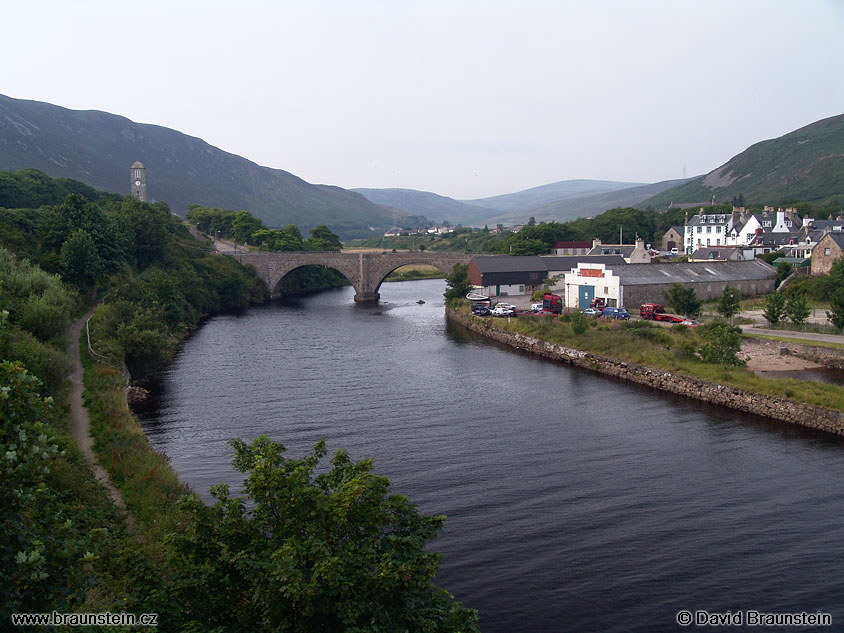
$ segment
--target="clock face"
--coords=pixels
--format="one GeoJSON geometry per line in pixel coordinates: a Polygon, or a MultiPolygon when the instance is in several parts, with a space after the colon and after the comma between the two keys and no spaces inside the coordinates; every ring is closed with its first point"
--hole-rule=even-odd
{"type": "Polygon", "coordinates": [[[135,183],[136,186],[140,186],[141,185],[141,181],[140,180],[136,180],[135,183]]]}

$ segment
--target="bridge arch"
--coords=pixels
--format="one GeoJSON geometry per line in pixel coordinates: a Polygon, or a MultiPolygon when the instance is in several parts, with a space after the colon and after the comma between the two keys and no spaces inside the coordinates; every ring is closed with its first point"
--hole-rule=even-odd
{"type": "Polygon", "coordinates": [[[251,265],[273,293],[277,291],[280,280],[294,269],[310,265],[320,265],[335,269],[346,277],[351,283],[356,293],[354,298],[356,302],[377,302],[380,297],[378,290],[386,277],[397,268],[410,264],[424,264],[433,266],[448,274],[457,262],[468,263],[474,255],[448,253],[413,251],[401,253],[333,252],[319,252],[297,251],[295,252],[239,252],[231,255],[245,265],[251,265]]]}

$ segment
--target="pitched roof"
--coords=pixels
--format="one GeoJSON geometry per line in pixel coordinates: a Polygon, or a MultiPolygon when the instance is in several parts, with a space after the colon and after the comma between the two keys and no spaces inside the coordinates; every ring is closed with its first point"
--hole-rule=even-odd
{"type": "Polygon", "coordinates": [[[603,263],[609,266],[613,265],[626,263],[623,257],[619,255],[582,255],[578,256],[542,256],[542,259],[545,264],[548,271],[568,271],[577,267],[578,263],[603,263]]]}
{"type": "Polygon", "coordinates": [[[635,245],[625,245],[599,244],[589,251],[588,255],[592,256],[601,255],[619,255],[623,257],[629,257],[635,248],[635,245]]]}
{"type": "Polygon", "coordinates": [[[552,248],[556,249],[573,248],[592,248],[592,241],[561,241],[554,244],[552,248]]]}
{"type": "Polygon", "coordinates": [[[834,231],[836,232],[831,232],[827,233],[825,237],[827,236],[835,242],[838,246],[844,250],[844,232],[834,231]]]}
{"type": "Polygon", "coordinates": [[[545,272],[547,269],[541,257],[537,256],[482,255],[478,256],[473,259],[481,273],[522,272],[545,272]]]}
{"type": "Polygon", "coordinates": [[[694,251],[690,257],[690,260],[709,260],[726,261],[730,258],[735,256],[738,250],[738,248],[734,246],[718,246],[714,247],[701,247],[694,251]]]}
{"type": "Polygon", "coordinates": [[[683,283],[750,281],[765,280],[775,277],[776,273],[773,267],[759,259],[742,261],[731,261],[662,263],[613,265],[611,269],[613,273],[619,276],[623,285],[641,285],[683,283]]]}

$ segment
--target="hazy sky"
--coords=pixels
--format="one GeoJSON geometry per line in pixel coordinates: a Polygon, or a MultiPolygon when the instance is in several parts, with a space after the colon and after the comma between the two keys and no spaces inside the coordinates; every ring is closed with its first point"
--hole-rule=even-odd
{"type": "Polygon", "coordinates": [[[402,187],[432,191],[457,198],[483,197],[574,178],[653,182],[708,172],[757,141],[776,137],[822,118],[844,113],[844,0],[336,0],[278,1],[83,0],[0,0],[0,94],[78,109],[100,109],[138,121],[170,127],[267,166],[284,169],[312,182],[350,187],[402,187]]]}

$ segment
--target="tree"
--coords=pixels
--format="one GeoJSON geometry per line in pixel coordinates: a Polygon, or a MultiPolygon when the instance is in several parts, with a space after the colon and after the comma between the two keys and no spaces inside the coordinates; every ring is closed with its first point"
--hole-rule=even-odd
{"type": "Polygon", "coordinates": [[[446,300],[460,299],[465,298],[466,294],[471,291],[473,287],[468,278],[468,265],[459,262],[454,265],[451,273],[446,276],[447,291],[443,294],[446,300]]]}
{"type": "Polygon", "coordinates": [[[667,302],[675,312],[688,316],[692,316],[700,313],[701,302],[697,297],[693,288],[677,283],[673,283],[666,292],[666,298],[667,302]]]}
{"type": "Polygon", "coordinates": [[[86,289],[94,285],[99,276],[103,266],[93,239],[84,229],[76,229],[64,243],[61,248],[60,257],[63,279],[81,289],[86,289]]]}
{"type": "Polygon", "coordinates": [[[746,363],[738,357],[738,353],[741,349],[741,328],[733,327],[724,322],[714,322],[701,327],[700,332],[703,337],[704,342],[700,350],[701,358],[706,362],[721,364],[742,365],[746,363]]]}
{"type": "Polygon", "coordinates": [[[837,329],[844,329],[844,288],[839,288],[832,293],[829,300],[830,306],[830,310],[826,313],[828,318],[837,329]]]}
{"type": "Polygon", "coordinates": [[[326,631],[478,631],[477,613],[459,606],[450,594],[433,584],[440,555],[425,548],[444,525],[445,516],[423,516],[407,498],[389,493],[389,479],[372,473],[372,460],[353,462],[345,451],[337,451],[330,459],[331,469],[319,467],[327,453],[324,440],[317,443],[312,453],[301,459],[284,458],[285,446],[260,435],[249,447],[241,440],[232,441],[235,469],[246,474],[246,498],[232,498],[225,483],[210,489],[217,503],[208,507],[195,495],[184,498],[181,507],[188,519],[184,530],[172,535],[174,554],[166,599],[179,622],[171,623],[173,630],[203,630],[244,632],[258,630],[307,632],[326,631]]]}
{"type": "Polygon", "coordinates": [[[726,286],[719,299],[717,306],[717,310],[726,320],[727,318],[732,326],[732,317],[740,311],[741,294],[738,290],[728,285],[726,286]]]}
{"type": "Polygon", "coordinates": [[[779,292],[775,292],[767,296],[767,298],[764,305],[763,316],[771,325],[777,325],[783,317],[785,313],[785,304],[786,300],[785,295],[779,292]]]}
{"type": "Polygon", "coordinates": [[[535,226],[536,224],[536,220],[534,216],[530,216],[530,217],[527,223],[527,226],[535,226]]]}
{"type": "Polygon", "coordinates": [[[310,236],[304,243],[305,250],[316,251],[339,251],[343,248],[338,235],[335,234],[325,225],[318,225],[310,230],[310,236]]]}
{"type": "Polygon", "coordinates": [[[247,211],[239,211],[234,214],[232,225],[232,235],[235,241],[239,243],[247,243],[251,240],[254,233],[264,228],[263,223],[259,219],[254,217],[247,211]]]}
{"type": "Polygon", "coordinates": [[[793,293],[788,296],[785,303],[784,310],[785,315],[789,318],[794,325],[800,325],[804,323],[809,316],[811,312],[806,296],[802,293],[793,293]]]}

